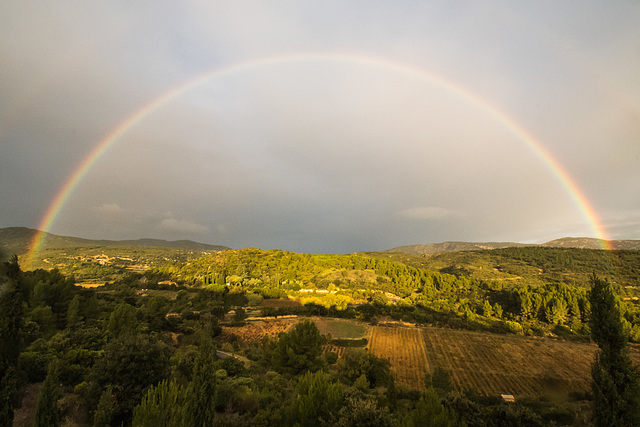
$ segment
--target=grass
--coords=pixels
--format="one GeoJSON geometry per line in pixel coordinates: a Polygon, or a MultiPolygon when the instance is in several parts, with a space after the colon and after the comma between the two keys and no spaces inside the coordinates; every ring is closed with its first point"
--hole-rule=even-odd
{"type": "Polygon", "coordinates": [[[318,318],[313,319],[322,335],[332,334],[331,335],[333,339],[360,339],[365,338],[368,334],[368,327],[365,325],[355,321],[346,319],[318,318]]]}

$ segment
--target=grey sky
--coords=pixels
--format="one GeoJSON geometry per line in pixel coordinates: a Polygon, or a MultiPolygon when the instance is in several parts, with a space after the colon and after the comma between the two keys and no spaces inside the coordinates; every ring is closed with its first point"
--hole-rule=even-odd
{"type": "Polygon", "coordinates": [[[0,3],[0,226],[38,226],[57,194],[94,148],[122,123],[154,99],[200,75],[256,60],[255,64],[214,76],[153,111],[109,147],[67,200],[50,231],[57,234],[116,239],[149,237],[192,240],[235,247],[281,248],[309,252],[350,252],[448,240],[541,242],[564,236],[595,236],[595,232],[556,175],[517,134],[497,121],[489,110],[496,109],[534,137],[574,181],[593,208],[610,239],[640,239],[640,25],[640,3],[625,1],[460,1],[305,1],[234,2],[10,1],[0,3]],[[450,88],[402,69],[418,69],[449,83],[450,88]],[[486,108],[459,94],[461,90],[482,101],[486,108]]]}

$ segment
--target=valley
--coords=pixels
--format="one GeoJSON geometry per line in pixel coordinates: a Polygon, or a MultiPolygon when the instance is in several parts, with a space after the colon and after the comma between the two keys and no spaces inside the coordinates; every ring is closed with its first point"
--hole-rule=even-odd
{"type": "MultiPolygon", "coordinates": [[[[189,386],[178,394],[186,399],[197,380],[196,369],[210,369],[209,386],[221,391],[212,394],[216,420],[236,419],[248,424],[272,425],[277,419],[298,415],[297,401],[305,396],[304,381],[319,382],[339,399],[342,417],[354,401],[396,426],[417,413],[422,398],[468,425],[487,425],[503,416],[508,404],[513,416],[528,425],[588,425],[591,408],[591,366],[598,348],[591,338],[591,288],[595,274],[610,283],[620,310],[620,325],[630,343],[629,355],[636,367],[640,362],[639,251],[533,246],[520,246],[420,255],[398,252],[371,252],[313,255],[280,250],[243,249],[203,250],[187,247],[97,245],[73,246],[77,241],[70,238],[71,246],[48,247],[37,253],[32,270],[20,271],[26,252],[3,263],[2,282],[15,292],[1,295],[24,301],[2,315],[22,319],[20,353],[15,362],[27,380],[25,404],[15,419],[28,426],[35,415],[38,392],[53,372],[57,372],[64,425],[91,425],[98,415],[129,425],[145,396],[168,380],[176,387],[189,386]],[[113,399],[112,409],[104,409],[104,399],[113,399]],[[513,396],[515,403],[506,403],[502,396],[513,396]]],[[[13,239],[10,247],[28,247],[28,243],[13,239]]]]}

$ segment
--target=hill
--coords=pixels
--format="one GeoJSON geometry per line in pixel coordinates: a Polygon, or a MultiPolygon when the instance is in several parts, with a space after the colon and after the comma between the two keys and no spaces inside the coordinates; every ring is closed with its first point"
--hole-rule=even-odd
{"type": "Polygon", "coordinates": [[[509,247],[486,250],[471,250],[418,255],[401,252],[368,253],[369,255],[427,270],[480,280],[499,282],[506,286],[528,285],[539,286],[549,283],[568,283],[581,287],[589,287],[591,275],[595,273],[611,282],[626,286],[637,287],[640,283],[640,250],[613,250],[589,249],[566,247],[540,246],[509,247]]]}
{"type": "Polygon", "coordinates": [[[433,254],[447,252],[469,251],[478,250],[496,249],[500,248],[522,246],[528,246],[525,244],[510,242],[474,242],[446,241],[448,242],[437,243],[409,245],[397,247],[384,251],[385,252],[402,252],[415,255],[433,254]]]}
{"type": "Polygon", "coordinates": [[[605,241],[601,239],[580,237],[567,237],[557,239],[541,244],[529,244],[510,242],[470,242],[450,241],[439,243],[409,245],[396,247],[383,252],[401,252],[414,255],[425,255],[448,252],[473,251],[508,248],[513,247],[537,246],[563,248],[598,249],[602,249],[605,243],[610,249],[623,250],[640,250],[640,240],[613,240],[605,241]]]}
{"type": "MultiPolygon", "coordinates": [[[[94,240],[68,236],[61,236],[45,232],[43,249],[58,249],[88,247],[103,246],[151,247],[173,248],[204,251],[218,251],[228,249],[227,247],[219,245],[212,245],[200,243],[189,240],[184,240],[170,241],[159,239],[153,239],[147,238],[135,240],[94,240]]],[[[7,254],[13,254],[22,255],[27,253],[32,242],[38,230],[22,227],[10,227],[6,228],[0,228],[0,249],[7,254]]]]}

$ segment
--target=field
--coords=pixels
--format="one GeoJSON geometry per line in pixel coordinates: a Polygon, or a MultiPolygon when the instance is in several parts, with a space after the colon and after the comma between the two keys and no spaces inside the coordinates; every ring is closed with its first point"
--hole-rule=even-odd
{"type": "MultiPolygon", "coordinates": [[[[390,360],[392,372],[397,384],[412,389],[420,389],[424,387],[425,374],[441,367],[449,373],[453,388],[461,391],[472,389],[483,395],[511,394],[517,396],[536,396],[552,394],[566,395],[570,392],[587,392],[590,386],[590,366],[597,348],[594,344],[573,342],[544,338],[532,338],[436,328],[377,327],[373,327],[369,347],[373,354],[390,360]]],[[[630,353],[635,364],[640,363],[640,351],[634,347],[630,353]]]]}
{"type": "Polygon", "coordinates": [[[585,392],[589,389],[590,367],[596,348],[593,344],[569,342],[550,339],[524,337],[428,328],[423,330],[424,345],[433,368],[438,367],[447,370],[450,374],[453,387],[459,390],[474,389],[481,394],[487,395],[510,394],[517,396],[534,396],[551,393],[585,392]]]}
{"type": "Polygon", "coordinates": [[[376,326],[371,328],[371,335],[369,345],[370,351],[376,356],[389,359],[393,376],[397,385],[411,389],[424,389],[425,373],[429,370],[429,365],[423,342],[421,330],[416,328],[376,326]]]}
{"type": "MultiPolygon", "coordinates": [[[[517,397],[549,395],[553,394],[566,396],[571,392],[589,392],[591,378],[590,369],[597,348],[594,344],[547,338],[514,336],[429,327],[421,328],[402,326],[370,326],[351,320],[313,317],[322,334],[331,334],[334,339],[354,340],[365,337],[369,339],[368,348],[374,355],[390,360],[392,373],[397,385],[408,389],[419,390],[424,388],[426,374],[433,373],[438,367],[449,372],[452,387],[458,391],[473,390],[482,395],[495,396],[502,394],[511,394],[517,397]]],[[[253,343],[259,342],[264,335],[276,336],[280,332],[289,331],[301,318],[253,322],[241,327],[223,327],[222,340],[228,340],[233,334],[240,342],[253,343]]],[[[329,343],[322,347],[324,352],[336,352],[341,358],[346,347],[329,343]]],[[[640,349],[632,347],[631,356],[635,364],[640,364],[640,349]]]]}
{"type": "Polygon", "coordinates": [[[325,335],[330,334],[333,339],[355,339],[366,338],[368,334],[368,325],[352,320],[315,317],[313,319],[321,334],[325,335]]]}
{"type": "Polygon", "coordinates": [[[288,331],[299,319],[295,318],[293,319],[284,319],[272,321],[258,321],[252,322],[244,326],[236,327],[223,327],[223,330],[220,336],[220,341],[227,341],[233,336],[237,337],[239,342],[248,343],[255,343],[260,342],[265,335],[276,337],[279,333],[288,331]]]}

